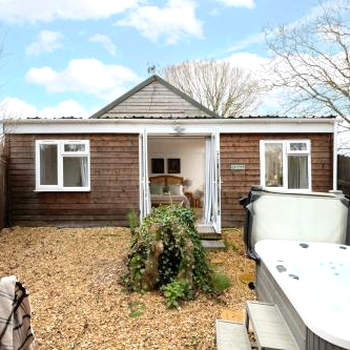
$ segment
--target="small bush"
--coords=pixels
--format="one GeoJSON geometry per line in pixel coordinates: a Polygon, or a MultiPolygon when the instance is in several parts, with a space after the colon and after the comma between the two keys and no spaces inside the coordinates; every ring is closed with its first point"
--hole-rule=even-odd
{"type": "Polygon", "coordinates": [[[178,310],[180,306],[180,301],[185,300],[189,300],[193,298],[193,292],[191,286],[187,281],[183,280],[177,281],[179,280],[175,280],[165,285],[160,289],[164,292],[163,293],[166,301],[166,305],[168,308],[172,308],[176,307],[178,310]]]}
{"type": "Polygon", "coordinates": [[[130,312],[129,315],[130,318],[136,318],[142,315],[146,309],[145,304],[142,302],[137,301],[135,302],[129,303],[130,312]]]}
{"type": "Polygon", "coordinates": [[[162,290],[167,302],[168,307],[179,307],[179,301],[194,297],[196,291],[201,291],[207,293],[213,293],[212,280],[212,271],[208,263],[206,254],[195,227],[195,216],[192,210],[176,204],[162,206],[153,209],[151,214],[135,230],[132,240],[127,260],[127,273],[121,278],[125,286],[132,291],[162,290]]]}
{"type": "Polygon", "coordinates": [[[132,234],[134,234],[136,229],[137,228],[139,224],[139,220],[137,215],[135,209],[130,209],[127,215],[127,219],[129,224],[129,228],[130,228],[132,234]]]}
{"type": "Polygon", "coordinates": [[[225,239],[224,242],[226,250],[227,249],[231,249],[233,253],[237,252],[237,248],[234,243],[231,242],[225,239]]]}
{"type": "Polygon", "coordinates": [[[232,285],[231,281],[227,275],[221,272],[216,272],[212,274],[213,290],[216,292],[214,293],[220,294],[222,293],[232,285]]]}

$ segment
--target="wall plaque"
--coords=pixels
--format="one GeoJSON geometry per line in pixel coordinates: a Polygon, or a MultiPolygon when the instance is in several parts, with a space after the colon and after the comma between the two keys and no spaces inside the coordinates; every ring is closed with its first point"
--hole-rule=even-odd
{"type": "Polygon", "coordinates": [[[245,164],[231,164],[231,170],[245,170],[245,164]]]}

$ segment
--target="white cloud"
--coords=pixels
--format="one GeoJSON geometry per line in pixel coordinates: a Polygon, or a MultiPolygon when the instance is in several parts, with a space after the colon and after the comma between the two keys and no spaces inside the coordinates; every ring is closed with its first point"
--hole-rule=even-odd
{"type": "Polygon", "coordinates": [[[56,71],[50,67],[32,68],[27,72],[26,77],[27,81],[31,83],[44,86],[48,92],[83,92],[89,94],[108,100],[116,98],[126,90],[125,84],[134,83],[140,80],[138,76],[130,69],[121,65],[108,65],[103,63],[96,59],[72,59],[64,70],[60,71],[56,71]]]}
{"type": "Polygon", "coordinates": [[[90,37],[89,40],[91,42],[98,43],[102,45],[104,49],[112,55],[115,56],[117,47],[116,46],[108,36],[102,34],[98,34],[98,33],[90,37]]]}
{"type": "Polygon", "coordinates": [[[192,36],[202,38],[203,36],[202,22],[197,19],[195,12],[196,6],[196,2],[192,0],[168,0],[167,4],[162,8],[155,6],[139,6],[130,12],[130,14],[124,19],[117,22],[117,25],[133,27],[139,31],[144,36],[152,41],[156,41],[163,37],[164,37],[167,44],[175,44],[182,36],[192,36]]]}
{"type": "Polygon", "coordinates": [[[45,118],[63,117],[67,117],[71,116],[84,118],[89,116],[95,111],[88,111],[82,107],[79,103],[71,99],[63,101],[58,104],[54,106],[48,106],[40,110],[39,110],[34,106],[22,100],[15,97],[8,97],[0,101],[0,119],[4,118],[9,119],[32,118],[37,116],[45,118]]]}
{"type": "MultiPolygon", "coordinates": [[[[328,0],[323,2],[322,1],[322,5],[316,5],[310,8],[309,12],[295,21],[286,24],[286,30],[292,30],[298,28],[314,20],[318,17],[323,14],[323,8],[327,8],[331,9],[345,3],[343,2],[349,0],[328,0]]],[[[258,32],[253,34],[252,34],[243,39],[238,41],[227,50],[227,52],[231,52],[240,51],[244,50],[254,45],[261,44],[265,42],[265,32],[258,32]]],[[[278,27],[272,28],[267,35],[272,36],[278,33],[278,27]]],[[[236,2],[236,0],[217,0],[223,2],[236,2]]],[[[242,0],[237,0],[238,3],[242,0]]]]}
{"type": "Polygon", "coordinates": [[[251,35],[243,39],[238,41],[227,50],[227,52],[229,52],[240,51],[252,46],[253,45],[264,43],[265,39],[265,34],[261,32],[259,32],[251,35]]]}
{"type": "Polygon", "coordinates": [[[0,20],[7,22],[30,22],[43,21],[48,22],[57,19],[80,20],[106,18],[114,14],[122,12],[137,5],[138,0],[98,0],[100,1],[92,0],[34,0],[0,0],[0,20]]]}
{"type": "Polygon", "coordinates": [[[255,7],[255,1],[253,0],[216,0],[223,4],[230,7],[244,7],[249,8],[251,9],[255,7]]]}
{"type": "Polygon", "coordinates": [[[265,66],[271,62],[272,61],[268,58],[254,54],[246,52],[239,52],[233,54],[225,59],[225,60],[230,62],[233,66],[249,70],[257,74],[259,73],[261,76],[265,70],[265,66]]]}
{"type": "Polygon", "coordinates": [[[31,43],[26,49],[26,54],[29,55],[38,55],[43,52],[52,52],[62,47],[62,42],[63,36],[61,33],[53,31],[43,30],[38,34],[37,40],[31,43]]]}
{"type": "Polygon", "coordinates": [[[0,103],[0,119],[11,118],[16,118],[35,117],[37,114],[37,109],[33,106],[17,98],[13,97],[8,97],[3,99],[0,103]]]}
{"type": "Polygon", "coordinates": [[[67,116],[82,117],[88,117],[90,114],[77,102],[71,99],[70,99],[63,101],[56,105],[57,106],[49,107],[49,106],[42,109],[38,114],[40,116],[48,118],[67,116]]]}

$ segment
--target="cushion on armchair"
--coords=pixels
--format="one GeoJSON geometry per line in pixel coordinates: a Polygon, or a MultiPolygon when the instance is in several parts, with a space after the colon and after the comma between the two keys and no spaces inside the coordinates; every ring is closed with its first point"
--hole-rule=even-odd
{"type": "Polygon", "coordinates": [[[150,191],[152,195],[163,195],[163,189],[164,185],[162,184],[155,183],[151,183],[150,186],[150,191]]]}

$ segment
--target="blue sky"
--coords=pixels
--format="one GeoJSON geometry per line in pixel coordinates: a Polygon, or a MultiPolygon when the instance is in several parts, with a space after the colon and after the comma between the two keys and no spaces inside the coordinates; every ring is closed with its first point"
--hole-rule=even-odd
{"type": "MultiPolygon", "coordinates": [[[[68,115],[87,116],[116,98],[121,94],[147,77],[147,65],[154,64],[160,67],[190,59],[229,59],[234,64],[253,71],[268,60],[268,53],[264,43],[262,32],[263,27],[300,21],[317,9],[317,1],[311,0],[171,0],[163,1],[141,0],[45,0],[0,0],[0,33],[3,40],[3,52],[0,59],[0,106],[3,113],[9,116],[20,117],[39,115],[45,117],[68,115]]],[[[259,109],[265,113],[275,113],[279,103],[266,103],[259,109]]]]}

